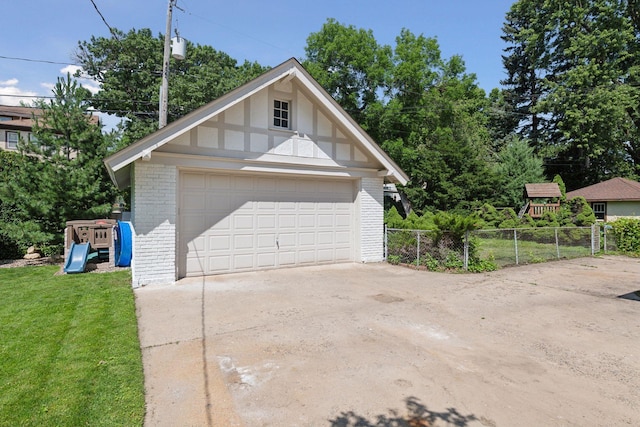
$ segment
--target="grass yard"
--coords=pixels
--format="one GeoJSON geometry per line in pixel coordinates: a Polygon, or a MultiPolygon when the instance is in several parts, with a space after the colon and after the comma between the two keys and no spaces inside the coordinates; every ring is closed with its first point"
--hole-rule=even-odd
{"type": "MultiPolygon", "coordinates": [[[[478,256],[482,259],[493,259],[499,266],[516,264],[514,239],[482,238],[478,240],[478,256]]],[[[558,259],[558,250],[555,243],[542,243],[523,240],[518,240],[518,259],[520,264],[542,262],[550,260],[558,259]]],[[[575,258],[591,255],[591,249],[588,245],[584,246],[575,246],[559,245],[560,258],[575,258]]]]}
{"type": "Polygon", "coordinates": [[[111,426],[115,425],[142,426],[144,417],[144,384],[133,293],[130,284],[130,273],[126,271],[113,273],[68,275],[54,276],[59,266],[0,268],[0,426],[111,426]]]}

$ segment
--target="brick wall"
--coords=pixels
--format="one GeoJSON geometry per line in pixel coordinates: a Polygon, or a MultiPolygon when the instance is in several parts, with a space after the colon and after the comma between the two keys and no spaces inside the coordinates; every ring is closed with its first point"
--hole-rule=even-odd
{"type": "Polygon", "coordinates": [[[174,283],[176,279],[176,203],[177,169],[173,166],[159,165],[143,161],[136,161],[133,180],[132,203],[132,221],[134,228],[132,268],[132,283],[134,287],[151,284],[168,283],[174,283]]]}
{"type": "Polygon", "coordinates": [[[384,214],[383,193],[383,178],[362,178],[359,192],[360,222],[360,253],[362,262],[379,262],[383,260],[383,236],[384,232],[383,227],[384,214]]]}

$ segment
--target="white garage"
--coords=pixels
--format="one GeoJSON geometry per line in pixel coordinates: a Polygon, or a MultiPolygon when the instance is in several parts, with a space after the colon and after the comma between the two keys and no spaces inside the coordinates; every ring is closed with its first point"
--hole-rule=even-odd
{"type": "Polygon", "coordinates": [[[383,260],[383,182],[407,183],[407,176],[313,79],[295,59],[291,59],[243,86],[193,112],[105,159],[105,164],[114,182],[121,188],[132,187],[132,221],[134,229],[132,276],[134,286],[158,283],[173,283],[179,278],[297,266],[350,262],[377,262],[383,260]]]}

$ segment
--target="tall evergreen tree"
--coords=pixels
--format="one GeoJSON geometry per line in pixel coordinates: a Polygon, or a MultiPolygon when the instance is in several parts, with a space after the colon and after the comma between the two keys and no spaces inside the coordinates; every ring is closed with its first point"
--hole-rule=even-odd
{"type": "Polygon", "coordinates": [[[14,208],[11,220],[2,224],[3,232],[22,245],[34,244],[43,247],[60,247],[63,242],[65,224],[67,220],[101,218],[109,215],[115,194],[115,190],[102,163],[107,154],[110,142],[102,135],[99,124],[93,120],[87,109],[87,101],[91,94],[68,75],[66,78],[59,78],[53,90],[53,100],[36,102],[36,107],[42,109],[42,115],[34,116],[33,139],[19,142],[18,147],[21,154],[15,176],[2,187],[3,199],[10,200],[14,208]]]}
{"type": "Polygon", "coordinates": [[[632,176],[640,172],[639,142],[640,134],[640,89],[639,84],[640,60],[638,55],[637,4],[636,0],[587,0],[570,4],[559,0],[519,0],[512,6],[503,29],[505,42],[509,43],[503,60],[509,76],[505,83],[514,95],[513,103],[521,107],[523,134],[529,137],[537,152],[545,157],[547,165],[547,176],[561,173],[570,189],[614,176],[632,176]],[[543,126],[532,126],[537,116],[543,126]]]}
{"type": "Polygon", "coordinates": [[[498,187],[500,190],[497,200],[499,206],[518,209],[524,205],[524,192],[525,184],[530,183],[539,183],[545,181],[543,163],[542,159],[534,154],[533,148],[529,145],[527,141],[514,135],[512,135],[499,153],[495,169],[498,180],[498,187]]]}

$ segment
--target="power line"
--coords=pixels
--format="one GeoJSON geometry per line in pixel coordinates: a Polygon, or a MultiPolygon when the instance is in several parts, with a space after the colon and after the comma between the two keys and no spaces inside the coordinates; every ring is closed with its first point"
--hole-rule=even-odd
{"type": "Polygon", "coordinates": [[[115,39],[119,41],[119,39],[116,32],[107,22],[105,18],[94,1],[95,0],[90,0],[94,7],[96,11],[99,15],[104,23],[108,28],[111,34],[115,39]]]}
{"type": "Polygon", "coordinates": [[[43,60],[24,58],[16,57],[0,56],[0,59],[15,60],[28,62],[41,63],[45,63],[59,65],[78,65],[73,63],[67,62],[63,62],[55,61],[43,60]]]}

